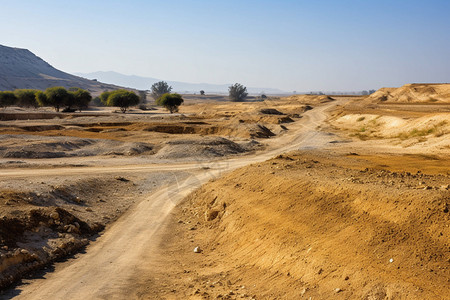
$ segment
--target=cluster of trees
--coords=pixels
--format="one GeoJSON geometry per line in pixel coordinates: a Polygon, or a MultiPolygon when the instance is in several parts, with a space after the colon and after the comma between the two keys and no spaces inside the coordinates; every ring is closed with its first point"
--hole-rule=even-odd
{"type": "MultiPolygon", "coordinates": [[[[134,92],[122,89],[112,91],[106,91],[102,93],[99,97],[100,101],[103,105],[110,106],[114,106],[119,107],[122,112],[125,113],[129,107],[137,105],[145,99],[145,94],[139,93],[139,96],[134,92]]],[[[176,93],[170,93],[173,88],[166,83],[168,82],[161,81],[156,83],[151,86],[151,93],[152,97],[156,100],[156,104],[164,107],[172,113],[178,111],[178,108],[184,101],[180,95],[176,93]]]]}
{"type": "MultiPolygon", "coordinates": [[[[58,113],[62,108],[64,112],[74,112],[76,109],[81,110],[87,108],[92,99],[91,94],[86,90],[79,88],[71,88],[67,90],[63,87],[50,87],[44,91],[29,89],[20,89],[13,91],[0,91],[0,107],[15,106],[29,107],[48,106],[53,107],[58,113]]],[[[131,106],[135,106],[145,99],[145,92],[138,95],[134,92],[123,89],[112,91],[104,91],[98,98],[102,105],[119,107],[124,114],[131,106]]],[[[166,82],[161,81],[151,85],[151,95],[156,100],[156,104],[164,107],[172,113],[177,112],[180,106],[184,101],[181,95],[176,93],[171,93],[172,89],[166,82]]],[[[232,101],[244,101],[248,95],[246,87],[241,84],[237,83],[229,87],[229,96],[232,101]]],[[[204,95],[205,93],[202,89],[199,94],[204,95]]]]}
{"type": "MultiPolygon", "coordinates": [[[[157,104],[164,106],[171,112],[178,110],[178,106],[183,102],[179,94],[170,94],[173,88],[163,81],[159,82],[155,83],[151,86],[151,96],[155,99],[157,104]],[[165,94],[174,95],[178,96],[168,96],[165,94]],[[166,107],[165,103],[169,103],[166,107]],[[160,98],[164,95],[163,99],[160,98]],[[172,99],[169,101],[166,99],[172,99]]],[[[233,101],[244,101],[248,95],[246,87],[238,83],[236,83],[228,87],[229,94],[229,98],[233,101]]],[[[200,95],[205,95],[205,91],[200,89],[200,95]]],[[[263,93],[263,99],[268,98],[263,93]]]]}
{"type": "Polygon", "coordinates": [[[152,97],[156,100],[156,104],[164,107],[172,113],[178,112],[179,107],[184,101],[181,95],[176,93],[171,93],[172,87],[167,84],[167,82],[162,81],[155,83],[151,86],[151,93],[152,97]]]}
{"type": "Polygon", "coordinates": [[[123,114],[127,109],[131,106],[137,105],[140,101],[140,97],[133,92],[123,89],[112,91],[105,91],[99,96],[100,100],[104,105],[108,106],[112,106],[119,107],[123,114]]]}
{"type": "Polygon", "coordinates": [[[89,103],[92,99],[91,95],[88,91],[78,88],[71,88],[67,90],[63,87],[51,87],[43,91],[31,89],[20,89],[13,91],[6,91],[0,92],[0,107],[14,106],[15,105],[23,107],[32,107],[36,108],[39,106],[49,106],[54,107],[57,112],[64,107],[63,111],[67,111],[68,112],[87,108],[89,103]]]}

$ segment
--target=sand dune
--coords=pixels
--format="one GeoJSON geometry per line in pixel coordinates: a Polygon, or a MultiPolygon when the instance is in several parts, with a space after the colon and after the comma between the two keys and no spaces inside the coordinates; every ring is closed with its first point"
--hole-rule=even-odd
{"type": "Polygon", "coordinates": [[[375,102],[394,102],[417,103],[450,103],[450,84],[407,84],[399,88],[382,88],[377,91],[368,97],[375,102]]]}

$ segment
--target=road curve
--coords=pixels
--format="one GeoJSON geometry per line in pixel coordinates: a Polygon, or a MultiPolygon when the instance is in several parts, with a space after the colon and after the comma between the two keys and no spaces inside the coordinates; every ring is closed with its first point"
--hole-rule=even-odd
{"type": "MultiPolygon", "coordinates": [[[[129,296],[128,281],[137,271],[144,257],[151,257],[152,251],[156,251],[158,243],[156,237],[168,215],[175,205],[191,192],[212,178],[220,176],[223,172],[232,170],[253,163],[264,161],[278,154],[301,148],[321,148],[329,142],[329,137],[318,131],[317,127],[326,120],[326,110],[337,104],[332,102],[309,111],[304,114],[304,118],[299,121],[294,132],[276,139],[278,147],[266,152],[205,164],[200,167],[194,164],[183,164],[165,165],[165,168],[172,170],[189,170],[194,174],[182,182],[177,182],[152,194],[145,200],[131,208],[113,224],[94,242],[87,247],[86,253],[81,255],[76,259],[58,265],[56,271],[47,273],[43,279],[32,280],[29,284],[16,287],[6,298],[39,300],[44,299],[125,299],[129,296]]],[[[94,168],[96,173],[104,173],[122,171],[143,171],[160,170],[162,165],[149,165],[104,167],[89,167],[28,170],[1,170],[0,178],[5,176],[9,177],[14,176],[19,177],[69,174],[86,174],[92,172],[94,168]]]]}

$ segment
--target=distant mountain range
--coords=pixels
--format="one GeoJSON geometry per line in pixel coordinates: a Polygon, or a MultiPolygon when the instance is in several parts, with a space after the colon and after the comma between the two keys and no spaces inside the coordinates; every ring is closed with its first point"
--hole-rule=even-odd
{"type": "MultiPolygon", "coordinates": [[[[76,75],[90,79],[96,79],[100,81],[136,89],[141,90],[150,90],[152,84],[161,80],[156,78],[136,76],[137,75],[126,75],[111,71],[104,72],[100,71],[99,72],[87,73],[75,73],[76,75]]],[[[199,93],[200,90],[203,90],[207,93],[228,93],[228,87],[232,84],[219,84],[197,83],[190,83],[164,80],[172,87],[174,92],[185,93],[199,93]]],[[[281,94],[286,93],[282,90],[271,88],[261,88],[247,87],[247,91],[251,94],[259,94],[263,92],[267,94],[281,94]]]]}
{"type": "Polygon", "coordinates": [[[26,88],[43,90],[49,87],[56,86],[63,86],[67,88],[74,87],[79,87],[88,90],[94,94],[98,94],[106,90],[113,90],[121,87],[87,79],[72,75],[56,69],[42,59],[38,57],[27,49],[14,48],[0,45],[0,90],[9,90],[22,89],[26,88]]]}

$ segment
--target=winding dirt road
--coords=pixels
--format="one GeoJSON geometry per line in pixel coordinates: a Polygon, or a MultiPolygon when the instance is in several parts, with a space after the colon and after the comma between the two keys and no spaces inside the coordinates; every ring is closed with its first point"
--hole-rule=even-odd
{"type": "Polygon", "coordinates": [[[316,128],[326,120],[326,110],[336,106],[337,102],[332,102],[304,113],[304,118],[296,123],[288,134],[274,140],[268,151],[253,155],[208,163],[196,164],[192,163],[174,164],[129,165],[109,167],[91,167],[40,169],[5,169],[0,173],[0,177],[18,177],[68,175],[81,175],[90,173],[143,172],[159,170],[172,170],[189,171],[192,175],[186,181],[175,183],[152,194],[145,200],[132,207],[112,225],[94,242],[87,247],[85,254],[79,254],[78,258],[57,265],[55,271],[47,273],[43,279],[35,279],[10,291],[7,299],[120,299],[127,299],[131,289],[129,279],[138,273],[147,271],[142,266],[142,262],[152,257],[152,252],[158,250],[158,233],[164,230],[164,222],[174,206],[188,194],[212,178],[217,178],[221,174],[249,164],[264,161],[280,153],[301,148],[321,148],[333,139],[316,128]]]}

